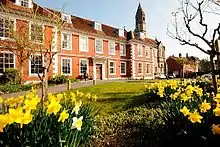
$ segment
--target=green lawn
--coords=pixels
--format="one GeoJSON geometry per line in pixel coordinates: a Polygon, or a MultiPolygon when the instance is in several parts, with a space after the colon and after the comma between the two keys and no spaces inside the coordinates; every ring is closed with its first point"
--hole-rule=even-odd
{"type": "Polygon", "coordinates": [[[87,87],[76,89],[74,91],[78,90],[83,92],[96,94],[98,96],[98,100],[96,102],[92,102],[92,105],[96,108],[100,110],[100,115],[107,115],[115,112],[124,110],[127,108],[142,104],[143,96],[145,90],[144,83],[116,83],[112,82],[114,83],[107,83],[105,84],[88,87],[87,87]]]}

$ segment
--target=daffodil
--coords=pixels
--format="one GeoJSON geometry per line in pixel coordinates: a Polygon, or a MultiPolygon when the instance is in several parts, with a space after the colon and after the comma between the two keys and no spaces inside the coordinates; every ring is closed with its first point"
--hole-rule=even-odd
{"type": "Polygon", "coordinates": [[[69,115],[65,109],[61,112],[59,119],[58,120],[59,123],[61,120],[62,124],[69,116],[69,115]]]}
{"type": "Polygon", "coordinates": [[[78,113],[82,104],[82,101],[78,101],[80,102],[75,102],[75,106],[73,110],[72,109],[72,114],[74,111],[77,116],[78,114],[78,113]]]}
{"type": "Polygon", "coordinates": [[[197,85],[195,88],[196,95],[197,94],[200,98],[203,94],[203,89],[198,87],[197,85]]]}
{"type": "Polygon", "coordinates": [[[187,85],[185,92],[188,97],[191,97],[192,94],[194,89],[192,86],[193,85],[189,85],[188,87],[187,85]]]}
{"type": "Polygon", "coordinates": [[[32,110],[36,110],[37,105],[40,101],[40,99],[36,98],[34,98],[30,100],[28,99],[25,100],[24,103],[25,104],[23,108],[27,110],[26,111],[32,110]]]}
{"type": "Polygon", "coordinates": [[[172,93],[171,98],[174,100],[176,100],[180,94],[181,93],[177,92],[173,94],[172,93]]]}
{"type": "Polygon", "coordinates": [[[205,112],[204,113],[211,109],[211,107],[210,103],[207,103],[205,99],[204,101],[200,106],[200,108],[201,112],[205,112]]]}
{"type": "Polygon", "coordinates": [[[70,94],[70,97],[73,103],[76,101],[76,96],[72,91],[70,94]]]}
{"type": "Polygon", "coordinates": [[[181,100],[185,102],[189,100],[190,99],[185,93],[181,93],[180,96],[181,100]]]}
{"type": "Polygon", "coordinates": [[[23,116],[17,119],[16,122],[17,123],[19,123],[21,127],[22,128],[24,124],[28,124],[32,121],[32,117],[33,117],[30,112],[31,111],[27,111],[27,112],[23,114],[23,116]]]}
{"type": "Polygon", "coordinates": [[[193,123],[197,123],[195,122],[201,123],[201,119],[204,118],[196,111],[192,112],[194,113],[189,113],[189,117],[187,118],[193,123]]]}
{"type": "Polygon", "coordinates": [[[6,126],[8,123],[8,119],[6,115],[0,115],[0,132],[3,132],[3,130],[6,126]]]}
{"type": "Polygon", "coordinates": [[[216,107],[213,111],[215,112],[215,116],[220,116],[220,108],[218,107],[216,107]]]}
{"type": "Polygon", "coordinates": [[[220,125],[217,125],[213,124],[212,127],[213,134],[220,135],[220,125]]]}
{"type": "Polygon", "coordinates": [[[18,109],[14,109],[10,108],[9,111],[9,115],[8,116],[10,120],[10,123],[8,124],[10,124],[17,121],[19,118],[23,117],[23,108],[21,107],[16,108],[18,109]]]}
{"type": "Polygon", "coordinates": [[[74,116],[73,121],[71,128],[71,129],[75,129],[75,128],[80,131],[81,131],[82,123],[83,125],[82,119],[83,121],[83,116],[81,116],[78,120],[76,116],[75,118],[74,116]]]}
{"type": "Polygon", "coordinates": [[[48,114],[50,114],[54,113],[56,115],[58,113],[62,106],[56,101],[55,101],[53,98],[48,106],[47,111],[48,114]]]}
{"type": "Polygon", "coordinates": [[[164,87],[159,87],[157,94],[158,95],[161,97],[163,97],[164,93],[164,87]]]}
{"type": "Polygon", "coordinates": [[[60,93],[56,95],[56,101],[59,102],[63,99],[63,94],[60,93]]]}
{"type": "Polygon", "coordinates": [[[189,115],[190,111],[188,110],[186,106],[184,106],[181,110],[180,108],[180,112],[183,113],[184,117],[185,116],[189,115]]]}
{"type": "Polygon", "coordinates": [[[95,101],[96,101],[98,97],[96,95],[92,95],[92,100],[95,101]]]}

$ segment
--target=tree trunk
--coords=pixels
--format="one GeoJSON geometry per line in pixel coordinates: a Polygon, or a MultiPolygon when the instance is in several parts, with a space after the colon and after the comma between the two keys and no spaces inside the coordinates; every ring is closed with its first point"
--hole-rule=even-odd
{"type": "Polygon", "coordinates": [[[215,71],[214,58],[211,54],[210,57],[210,58],[212,73],[212,78],[214,90],[214,93],[217,94],[218,90],[217,80],[215,75],[215,71]]]}
{"type": "Polygon", "coordinates": [[[19,84],[22,85],[23,85],[24,80],[23,79],[24,65],[24,61],[21,60],[20,63],[19,76],[19,84]]]}

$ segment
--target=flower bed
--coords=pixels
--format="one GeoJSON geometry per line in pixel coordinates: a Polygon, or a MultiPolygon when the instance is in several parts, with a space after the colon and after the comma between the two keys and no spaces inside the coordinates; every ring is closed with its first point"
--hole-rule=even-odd
{"type": "Polygon", "coordinates": [[[5,100],[0,98],[1,107],[0,108],[0,146],[14,146],[18,147],[23,146],[49,146],[47,147],[56,146],[80,146],[86,142],[90,137],[92,133],[93,129],[94,119],[96,114],[93,109],[89,103],[82,106],[82,102],[79,100],[83,97],[92,98],[96,98],[96,95],[86,94],[78,91],[75,93],[71,92],[67,94],[67,93],[58,94],[56,95],[48,94],[48,99],[42,103],[40,98],[36,94],[37,91],[33,90],[24,96],[20,96],[16,98],[9,98],[5,100]]]}
{"type": "Polygon", "coordinates": [[[218,143],[216,142],[220,139],[219,134],[220,136],[220,94],[214,95],[212,92],[212,87],[209,80],[205,80],[198,79],[196,80],[180,81],[174,80],[170,80],[147,85],[146,86],[147,91],[146,94],[153,99],[157,99],[161,102],[159,107],[164,111],[166,111],[166,115],[162,116],[166,123],[166,132],[165,140],[166,146],[170,145],[174,145],[174,142],[177,141],[178,145],[185,146],[211,146],[218,143]]]}

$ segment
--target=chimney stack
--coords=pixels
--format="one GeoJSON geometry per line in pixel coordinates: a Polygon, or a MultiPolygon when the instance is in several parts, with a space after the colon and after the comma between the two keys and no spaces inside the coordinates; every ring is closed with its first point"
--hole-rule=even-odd
{"type": "Polygon", "coordinates": [[[179,58],[183,57],[182,56],[181,52],[180,54],[179,52],[179,58]]]}
{"type": "Polygon", "coordinates": [[[187,52],[186,54],[186,58],[188,58],[189,57],[187,52]]]}

